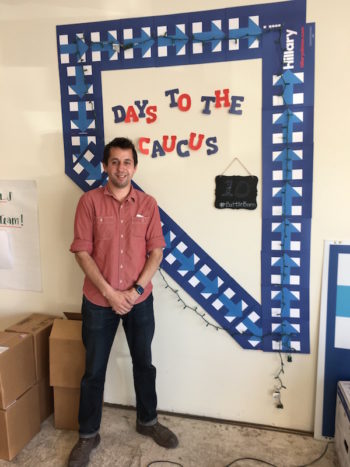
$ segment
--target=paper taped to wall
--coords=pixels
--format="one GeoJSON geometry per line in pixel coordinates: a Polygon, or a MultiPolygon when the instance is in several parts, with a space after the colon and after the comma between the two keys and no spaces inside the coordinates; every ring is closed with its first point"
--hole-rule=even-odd
{"type": "Polygon", "coordinates": [[[8,234],[9,233],[3,230],[0,230],[0,269],[12,269],[13,265],[13,256],[11,250],[10,239],[8,234]]]}
{"type": "Polygon", "coordinates": [[[27,180],[0,180],[0,289],[14,289],[21,290],[42,291],[41,279],[40,256],[38,214],[37,188],[35,181],[27,180]]]}

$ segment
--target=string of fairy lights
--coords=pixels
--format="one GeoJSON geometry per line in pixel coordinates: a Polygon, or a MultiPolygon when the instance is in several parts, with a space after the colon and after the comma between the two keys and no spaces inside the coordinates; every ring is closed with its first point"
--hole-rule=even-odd
{"type": "MultiPolygon", "coordinates": [[[[236,332],[222,327],[209,321],[205,312],[196,306],[190,305],[184,300],[179,291],[179,289],[173,287],[167,279],[159,267],[158,271],[163,281],[165,289],[168,289],[175,295],[176,299],[184,310],[191,310],[204,322],[205,326],[215,329],[217,331],[225,331],[231,336],[248,334],[251,337],[256,336],[252,332],[248,330],[241,332],[236,332]]],[[[284,372],[285,363],[281,351],[277,351],[280,361],[280,366],[274,377],[275,381],[275,386],[273,390],[273,396],[276,402],[276,407],[280,409],[284,408],[281,398],[281,390],[286,388],[286,387],[282,380],[284,372]]],[[[269,337],[274,333],[270,333],[257,336],[262,339],[269,337]]],[[[291,363],[292,359],[290,352],[287,356],[287,361],[291,363]]]]}
{"type": "MultiPolygon", "coordinates": [[[[283,102],[282,106],[286,112],[286,121],[282,127],[283,141],[286,151],[285,184],[282,188],[282,194],[291,179],[290,158],[289,154],[290,146],[290,121],[292,114],[284,95],[288,83],[284,80],[283,71],[283,54],[286,50],[283,44],[283,37],[284,29],[282,25],[278,25],[271,27],[264,27],[260,33],[253,34],[247,33],[235,38],[233,33],[229,36],[223,35],[219,38],[214,34],[203,39],[198,37],[194,34],[181,38],[166,34],[156,35],[151,35],[141,40],[129,42],[101,41],[89,41],[84,35],[83,40],[86,46],[100,48],[111,47],[115,52],[126,51],[138,47],[164,39],[170,41],[170,46],[180,42],[186,43],[199,43],[206,44],[216,40],[225,41],[238,41],[244,39],[261,39],[263,35],[272,32],[278,32],[278,39],[274,42],[280,47],[281,65],[280,78],[282,82],[282,90],[280,96],[283,102]]],[[[286,352],[288,362],[292,361],[292,353],[296,351],[291,345],[292,334],[285,329],[285,325],[282,319],[279,334],[272,333],[256,336],[262,339],[273,336],[279,344],[278,354],[280,361],[280,366],[274,377],[275,381],[273,396],[277,408],[283,409],[281,391],[286,389],[283,379],[285,363],[281,352],[286,352]]],[[[201,318],[206,327],[210,327],[218,331],[224,330],[232,336],[246,333],[253,337],[255,335],[250,331],[236,333],[212,323],[207,319],[206,314],[197,307],[187,304],[180,294],[178,289],[171,286],[160,269],[158,269],[166,288],[174,293],[178,301],[184,309],[189,309],[201,318]]],[[[283,222],[281,246],[281,259],[282,263],[280,283],[271,283],[275,287],[280,287],[281,303],[281,312],[276,316],[282,318],[286,302],[285,291],[285,280],[287,276],[286,271],[288,267],[285,255],[285,243],[287,224],[283,222]]],[[[81,66],[85,92],[81,98],[83,99],[87,93],[89,86],[87,82],[87,69],[77,47],[76,57],[78,66],[81,66]]],[[[282,221],[288,220],[287,209],[287,196],[282,196],[282,221]]],[[[98,121],[92,99],[88,100],[95,119],[98,121]]],[[[99,130],[96,128],[97,136],[99,130]]]]}

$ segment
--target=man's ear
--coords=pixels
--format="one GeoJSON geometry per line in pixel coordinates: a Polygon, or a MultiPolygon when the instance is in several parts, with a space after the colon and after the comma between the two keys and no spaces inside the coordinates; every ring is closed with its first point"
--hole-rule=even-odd
{"type": "Polygon", "coordinates": [[[105,163],[103,163],[103,168],[104,172],[108,173],[107,172],[107,167],[105,163]]]}

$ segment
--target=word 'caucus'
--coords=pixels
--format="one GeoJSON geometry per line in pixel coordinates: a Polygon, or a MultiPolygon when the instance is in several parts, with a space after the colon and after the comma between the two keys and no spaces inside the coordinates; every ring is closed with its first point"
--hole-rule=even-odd
{"type": "Polygon", "coordinates": [[[174,151],[175,149],[179,157],[187,157],[191,155],[189,149],[196,151],[201,148],[204,140],[205,139],[206,151],[208,156],[212,155],[218,152],[217,139],[216,137],[211,137],[205,138],[204,134],[199,134],[191,132],[188,139],[181,139],[174,135],[162,135],[162,142],[155,140],[151,143],[150,138],[144,137],[139,138],[138,143],[138,148],[141,153],[148,156],[150,152],[150,145],[152,149],[151,157],[163,156],[174,151]]]}

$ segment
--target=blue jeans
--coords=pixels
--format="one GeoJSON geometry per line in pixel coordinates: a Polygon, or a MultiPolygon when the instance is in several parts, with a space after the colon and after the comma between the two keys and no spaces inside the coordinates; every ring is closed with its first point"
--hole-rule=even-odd
{"type": "Polygon", "coordinates": [[[86,352],[86,370],[81,382],[79,416],[80,436],[85,437],[94,436],[99,430],[101,422],[105,377],[109,355],[120,320],[122,321],[131,355],[133,366],[134,385],[136,394],[137,419],[144,424],[153,424],[158,419],[156,410],[157,400],[155,384],[156,376],[156,369],[152,364],[151,345],[155,329],[153,306],[153,298],[152,293],[146,300],[134,306],[130,312],[122,316],[116,314],[111,307],[104,307],[94,304],[83,297],[82,310],[83,323],[82,330],[82,337],[86,352]]]}

